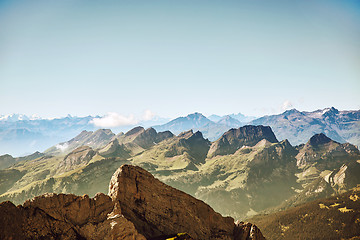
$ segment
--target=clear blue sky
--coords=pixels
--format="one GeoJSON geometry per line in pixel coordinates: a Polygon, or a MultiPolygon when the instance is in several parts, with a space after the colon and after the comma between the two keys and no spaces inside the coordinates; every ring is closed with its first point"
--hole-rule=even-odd
{"type": "Polygon", "coordinates": [[[35,114],[45,117],[64,116],[68,113],[81,116],[116,112],[122,114],[139,114],[148,109],[162,116],[173,117],[197,111],[206,114],[242,113],[256,116],[281,112],[283,103],[288,108],[292,106],[300,110],[312,110],[333,106],[340,109],[360,109],[360,1],[267,1],[190,1],[186,0],[178,1],[99,1],[95,0],[29,1],[0,1],[0,114],[18,113],[35,114]]]}

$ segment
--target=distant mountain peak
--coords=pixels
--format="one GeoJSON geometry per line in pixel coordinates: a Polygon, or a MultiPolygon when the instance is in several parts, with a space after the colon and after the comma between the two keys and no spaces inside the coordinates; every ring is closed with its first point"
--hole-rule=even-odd
{"type": "Polygon", "coordinates": [[[294,108],[293,109],[287,110],[282,114],[287,115],[294,114],[301,113],[301,112],[294,108]]]}
{"type": "Polygon", "coordinates": [[[204,115],[198,112],[194,112],[196,113],[189,114],[185,117],[189,118],[206,118],[204,115]]]}
{"type": "Polygon", "coordinates": [[[236,129],[233,128],[223,134],[217,141],[213,142],[209,151],[208,156],[209,158],[219,155],[233,154],[240,148],[244,146],[254,146],[260,141],[264,139],[272,143],[277,143],[278,141],[275,135],[272,130],[269,126],[264,126],[260,125],[256,126],[252,125],[247,125],[236,129]]]}
{"type": "Polygon", "coordinates": [[[125,136],[129,136],[137,133],[145,131],[145,129],[143,127],[139,126],[137,127],[136,127],[132,129],[125,133],[125,136]]]}
{"type": "Polygon", "coordinates": [[[226,115],[222,118],[228,120],[233,119],[235,118],[233,118],[229,115],[226,115]]]}
{"type": "Polygon", "coordinates": [[[99,129],[95,131],[94,134],[98,133],[113,134],[111,130],[109,129],[99,129]]]}
{"type": "Polygon", "coordinates": [[[312,146],[317,146],[325,144],[330,142],[333,141],[333,140],[328,137],[324,134],[322,133],[318,133],[320,134],[316,134],[310,138],[309,143],[312,146]]]}
{"type": "Polygon", "coordinates": [[[329,107],[331,108],[325,108],[322,112],[323,116],[331,115],[335,114],[339,114],[339,110],[333,107],[329,107]]]}
{"type": "Polygon", "coordinates": [[[163,125],[161,125],[153,126],[154,129],[159,132],[168,130],[175,134],[179,134],[190,129],[192,129],[196,130],[200,129],[208,124],[212,124],[215,122],[213,122],[200,113],[196,112],[183,117],[179,117],[175,119],[174,119],[167,123],[163,125]]]}
{"type": "Polygon", "coordinates": [[[243,124],[240,121],[234,118],[229,115],[226,115],[220,119],[217,123],[225,125],[231,127],[239,127],[243,124]]]}
{"type": "Polygon", "coordinates": [[[207,117],[207,118],[212,121],[216,122],[219,121],[222,117],[218,115],[214,114],[211,115],[207,117]]]}

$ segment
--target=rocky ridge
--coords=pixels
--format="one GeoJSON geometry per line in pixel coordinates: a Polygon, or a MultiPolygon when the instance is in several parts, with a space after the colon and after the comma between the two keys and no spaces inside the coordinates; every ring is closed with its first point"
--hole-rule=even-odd
{"type": "Polygon", "coordinates": [[[187,239],[234,239],[238,240],[255,239],[253,240],[264,239],[260,231],[254,224],[239,222],[235,223],[231,217],[223,217],[202,201],[196,199],[157,180],[148,172],[136,166],[124,165],[114,173],[111,179],[109,189],[109,196],[99,193],[93,198],[89,198],[88,195],[80,196],[69,194],[46,194],[34,198],[17,207],[8,201],[0,203],[0,239],[122,239],[164,239],[168,236],[186,232],[187,239]]]}
{"type": "Polygon", "coordinates": [[[82,147],[96,153],[90,160],[83,151],[75,150],[70,155],[44,156],[31,160],[22,161],[5,170],[0,170],[0,201],[10,200],[17,204],[21,203],[28,199],[46,192],[85,194],[93,196],[98,192],[107,193],[108,181],[116,169],[123,164],[137,165],[150,172],[161,181],[200,199],[211,205],[217,212],[240,219],[244,219],[260,212],[279,206],[289,207],[320,197],[326,197],[346,190],[360,182],[358,177],[360,153],[356,147],[347,143],[341,144],[332,140],[321,134],[315,135],[305,144],[293,147],[286,139],[278,143],[270,128],[262,126],[247,126],[230,131],[221,138],[227,139],[228,145],[217,145],[204,138],[201,132],[187,131],[175,136],[168,132],[158,133],[152,128],[146,129],[138,127],[126,133],[118,134],[104,147],[92,150],[88,147],[82,147]],[[68,170],[59,172],[59,167],[65,162],[74,167],[68,170]],[[210,146],[223,153],[209,158],[210,146]]]}
{"type": "Polygon", "coordinates": [[[273,143],[279,142],[278,141],[275,136],[270,127],[266,126],[255,126],[249,125],[235,129],[231,129],[222,135],[217,141],[213,142],[208,153],[208,157],[213,157],[219,155],[233,154],[235,151],[244,146],[253,146],[263,139],[265,139],[270,142],[273,143]]]}
{"type": "Polygon", "coordinates": [[[313,111],[314,112],[299,111],[295,109],[287,110],[281,114],[265,116],[252,121],[248,124],[261,125],[266,125],[272,128],[278,139],[287,139],[294,145],[305,144],[312,135],[323,132],[322,133],[334,140],[341,143],[348,142],[355,145],[360,146],[360,110],[348,111],[340,111],[332,107],[313,111]]]}

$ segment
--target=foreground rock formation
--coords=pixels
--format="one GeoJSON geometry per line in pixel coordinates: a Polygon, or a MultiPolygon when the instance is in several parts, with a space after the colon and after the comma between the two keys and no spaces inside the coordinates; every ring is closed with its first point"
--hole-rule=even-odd
{"type": "Polygon", "coordinates": [[[198,200],[183,192],[169,186],[156,179],[148,172],[139,167],[124,165],[114,173],[109,186],[109,196],[99,193],[94,198],[90,198],[86,195],[80,196],[69,194],[45,194],[27,201],[22,205],[16,206],[8,201],[0,203],[0,239],[134,239],[138,240],[147,239],[166,239],[170,236],[175,236],[175,239],[233,239],[237,240],[248,239],[264,239],[259,229],[254,224],[239,222],[235,223],[231,217],[223,217],[202,201],[198,200]]]}

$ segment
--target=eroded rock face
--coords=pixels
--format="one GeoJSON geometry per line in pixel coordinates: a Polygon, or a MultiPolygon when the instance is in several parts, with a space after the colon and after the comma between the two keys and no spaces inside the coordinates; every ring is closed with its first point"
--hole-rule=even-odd
{"type": "Polygon", "coordinates": [[[234,234],[234,240],[256,239],[259,240],[265,240],[259,228],[255,225],[247,222],[242,222],[238,221],[235,223],[234,234]]]}
{"type": "MultiPolygon", "coordinates": [[[[138,231],[148,238],[152,238],[164,235],[170,235],[185,232],[194,239],[247,239],[248,235],[241,231],[242,227],[236,226],[232,217],[223,217],[209,206],[203,202],[183,192],[169,186],[156,179],[148,172],[137,166],[124,165],[114,173],[110,182],[109,191],[109,195],[113,201],[120,202],[122,214],[133,223],[138,231]]],[[[255,239],[263,239],[261,238],[252,238],[255,239]]]]}
{"type": "Polygon", "coordinates": [[[208,155],[209,158],[219,155],[223,155],[232,154],[236,151],[243,146],[253,146],[263,139],[265,139],[270,142],[274,143],[278,142],[274,134],[269,126],[258,126],[248,125],[235,129],[231,129],[222,135],[217,141],[213,142],[209,150],[208,155]]]}
{"type": "Polygon", "coordinates": [[[86,195],[82,196],[77,196],[70,194],[45,194],[27,201],[24,204],[17,207],[10,202],[4,202],[0,204],[0,239],[89,239],[93,240],[100,239],[129,239],[144,240],[145,238],[137,232],[133,224],[122,216],[119,209],[111,200],[107,195],[99,193],[94,198],[90,198],[86,195]]]}
{"type": "Polygon", "coordinates": [[[70,153],[64,157],[63,161],[61,161],[58,167],[58,172],[64,172],[69,171],[76,168],[80,165],[81,165],[85,166],[91,159],[96,153],[93,149],[87,146],[81,146],[70,153]]]}
{"type": "Polygon", "coordinates": [[[359,159],[360,153],[358,149],[354,145],[347,143],[341,144],[330,139],[323,134],[316,134],[301,148],[296,156],[297,162],[297,167],[304,167],[308,165],[312,164],[316,162],[319,169],[323,170],[331,168],[335,169],[341,167],[343,163],[348,163],[353,161],[359,159]]]}
{"type": "Polygon", "coordinates": [[[106,240],[121,239],[129,240],[164,239],[171,237],[175,239],[227,239],[231,240],[264,239],[260,231],[256,226],[249,223],[234,223],[234,219],[230,217],[223,217],[202,201],[196,199],[187,194],[165,184],[156,179],[148,172],[139,167],[127,165],[123,165],[114,174],[109,185],[109,196],[102,193],[97,193],[93,199],[87,195],[79,196],[71,194],[62,194],[48,193],[26,201],[23,205],[16,206],[8,201],[0,203],[0,239],[12,240],[35,239],[86,239],[93,240],[102,239],[106,240]]]}

